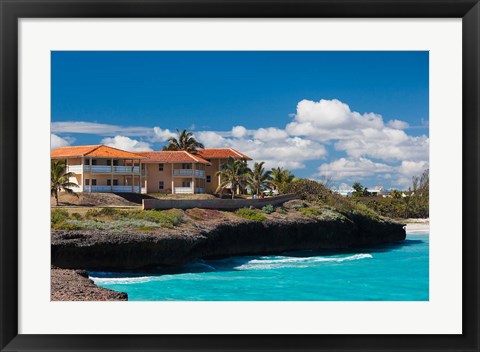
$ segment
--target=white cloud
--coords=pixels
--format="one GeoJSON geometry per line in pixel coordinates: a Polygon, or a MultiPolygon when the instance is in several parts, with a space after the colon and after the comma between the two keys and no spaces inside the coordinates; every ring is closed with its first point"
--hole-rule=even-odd
{"type": "Polygon", "coordinates": [[[294,121],[288,124],[286,127],[287,132],[292,135],[313,137],[320,141],[323,141],[348,137],[351,133],[344,133],[364,128],[374,128],[378,129],[384,127],[383,120],[380,114],[369,113],[359,114],[361,113],[351,111],[348,105],[336,99],[330,100],[323,99],[318,102],[307,100],[300,101],[297,105],[297,111],[294,117],[294,121]]]}
{"type": "Polygon", "coordinates": [[[132,136],[144,136],[152,133],[151,128],[138,126],[126,127],[114,125],[80,121],[67,121],[65,122],[53,122],[51,125],[52,132],[57,133],[68,133],[91,134],[107,136],[123,135],[132,136]]]}
{"type": "Polygon", "coordinates": [[[237,138],[241,138],[246,136],[248,131],[247,130],[245,127],[241,126],[234,126],[232,129],[232,136],[237,138]]]}
{"type": "Polygon", "coordinates": [[[74,141],[74,138],[68,137],[63,138],[58,136],[54,134],[51,134],[51,150],[71,145],[74,141]]]}
{"type": "Polygon", "coordinates": [[[410,125],[406,122],[399,120],[396,119],[388,121],[387,125],[395,129],[407,129],[409,126],[410,125]]]}
{"type": "Polygon", "coordinates": [[[159,127],[154,127],[153,130],[153,137],[151,138],[153,142],[158,141],[163,142],[167,141],[170,137],[174,137],[177,135],[173,132],[172,132],[168,129],[162,129],[159,127]]]}
{"type": "Polygon", "coordinates": [[[317,176],[330,177],[335,180],[353,180],[353,181],[378,174],[392,171],[394,168],[386,164],[381,163],[377,163],[365,158],[352,159],[350,158],[341,158],[329,163],[324,163],[319,167],[317,176]]]}
{"type": "Polygon", "coordinates": [[[412,177],[421,175],[423,171],[429,167],[428,161],[410,161],[406,160],[402,161],[401,165],[397,167],[397,175],[398,177],[394,180],[394,184],[406,188],[412,186],[412,177]]]}
{"type": "MultiPolygon", "coordinates": [[[[399,184],[409,184],[413,175],[419,174],[428,166],[429,152],[429,139],[427,135],[413,136],[405,132],[415,127],[404,121],[393,119],[385,123],[381,115],[373,112],[361,113],[351,110],[348,105],[336,99],[330,100],[323,99],[318,101],[302,100],[297,105],[296,113],[289,115],[293,120],[285,126],[248,129],[248,126],[234,125],[231,130],[219,131],[202,130],[195,133],[195,137],[208,148],[229,147],[236,149],[250,156],[256,161],[265,161],[267,168],[281,166],[294,170],[305,168],[307,161],[324,159],[327,155],[327,146],[343,153],[342,158],[321,165],[315,175],[319,177],[331,176],[337,181],[343,178],[349,182],[354,178],[374,177],[381,180],[399,184]]],[[[85,133],[101,135],[114,138],[104,138],[103,142],[126,150],[151,150],[151,144],[159,142],[163,143],[176,134],[170,130],[159,127],[144,127],[136,126],[128,127],[79,121],[52,123],[52,133],[85,133]],[[149,143],[129,138],[134,136],[140,136],[149,143]]],[[[68,139],[52,135],[52,145],[70,143],[68,139]]]]}
{"type": "Polygon", "coordinates": [[[267,141],[278,139],[284,139],[288,137],[288,133],[285,130],[272,127],[268,127],[270,128],[260,128],[252,133],[253,137],[260,140],[267,141]]]}
{"type": "Polygon", "coordinates": [[[252,132],[252,138],[238,138],[225,136],[225,134],[212,131],[204,131],[196,134],[196,136],[207,148],[226,147],[234,148],[251,157],[256,161],[264,161],[267,168],[280,166],[292,169],[298,169],[306,167],[304,161],[311,160],[322,159],[328,154],[324,146],[316,142],[298,137],[292,137],[288,138],[286,134],[283,135],[283,139],[271,138],[272,136],[264,133],[264,130],[259,133],[252,132]]]}
{"type": "Polygon", "coordinates": [[[198,132],[196,135],[197,140],[201,142],[205,145],[206,148],[216,148],[229,147],[229,141],[224,137],[219,134],[219,133],[211,131],[201,131],[203,132],[198,132]]]}
{"type": "Polygon", "coordinates": [[[402,161],[401,165],[399,166],[398,171],[403,175],[412,177],[413,176],[419,176],[424,170],[428,168],[428,162],[426,161],[421,161],[417,162],[413,161],[402,161]]]}
{"type": "Polygon", "coordinates": [[[409,127],[408,123],[398,120],[391,120],[385,125],[381,115],[373,113],[367,113],[361,114],[351,110],[348,105],[335,99],[333,100],[322,100],[318,102],[303,100],[297,104],[297,113],[293,116],[294,121],[286,125],[286,130],[290,135],[307,137],[318,142],[326,142],[333,141],[337,150],[346,152],[349,157],[357,158],[364,157],[374,158],[389,162],[394,161],[400,161],[408,159],[417,161],[428,159],[429,151],[429,139],[426,135],[418,136],[411,136],[405,133],[404,129],[409,127]]]}
{"type": "Polygon", "coordinates": [[[148,143],[132,139],[128,137],[118,135],[112,138],[106,138],[102,139],[101,143],[108,146],[124,150],[133,152],[138,151],[152,151],[151,145],[148,143]]]}
{"type": "Polygon", "coordinates": [[[407,159],[416,160],[423,160],[428,158],[429,152],[429,138],[426,136],[421,136],[415,137],[407,135],[404,131],[390,128],[384,128],[380,130],[370,128],[357,131],[356,136],[349,139],[341,140],[334,144],[337,150],[344,151],[351,157],[357,158],[362,156],[366,156],[379,159],[386,161],[399,161],[407,159]]]}

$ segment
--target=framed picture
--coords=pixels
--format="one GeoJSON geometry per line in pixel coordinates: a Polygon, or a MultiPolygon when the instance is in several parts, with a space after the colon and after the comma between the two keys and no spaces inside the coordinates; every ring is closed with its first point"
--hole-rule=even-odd
{"type": "Polygon", "coordinates": [[[478,281],[478,233],[479,1],[332,1],[285,2],[131,1],[36,1],[28,2],[2,1],[1,62],[2,97],[1,102],[1,309],[0,344],[2,351],[49,350],[295,350],[429,350],[474,351],[479,350],[478,281]]]}

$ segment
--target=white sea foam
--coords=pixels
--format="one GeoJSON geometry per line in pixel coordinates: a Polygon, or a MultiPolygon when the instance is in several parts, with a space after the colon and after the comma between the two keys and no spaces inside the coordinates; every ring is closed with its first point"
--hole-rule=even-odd
{"type": "Polygon", "coordinates": [[[151,281],[152,281],[153,276],[131,277],[96,277],[90,276],[89,278],[94,281],[95,284],[100,285],[122,284],[128,284],[145,283],[151,281]]]}
{"type": "Polygon", "coordinates": [[[304,268],[316,263],[329,262],[339,263],[343,262],[370,258],[374,258],[371,254],[365,253],[361,253],[345,257],[311,257],[303,258],[281,257],[282,256],[274,257],[262,257],[259,259],[255,259],[234,268],[238,270],[263,270],[268,269],[291,268],[304,268]]]}
{"type": "MultiPolygon", "coordinates": [[[[266,256],[246,261],[236,258],[230,258],[222,260],[210,261],[209,264],[215,262],[218,267],[223,269],[228,268],[236,270],[262,270],[288,268],[303,268],[311,266],[318,263],[341,263],[346,261],[350,261],[373,258],[371,254],[365,253],[361,253],[348,256],[340,257],[298,257],[276,256],[266,256]]],[[[156,281],[181,280],[195,281],[216,280],[235,280],[239,277],[229,278],[225,276],[218,277],[214,275],[212,276],[204,276],[193,273],[180,273],[178,274],[155,275],[149,276],[125,277],[100,277],[90,276],[94,283],[100,285],[119,285],[138,284],[156,281]]],[[[202,261],[191,263],[191,267],[208,267],[211,271],[215,271],[213,266],[209,265],[202,261]]]]}

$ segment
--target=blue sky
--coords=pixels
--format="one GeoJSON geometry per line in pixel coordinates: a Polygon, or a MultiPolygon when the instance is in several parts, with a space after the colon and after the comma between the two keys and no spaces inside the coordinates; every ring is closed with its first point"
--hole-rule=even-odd
{"type": "Polygon", "coordinates": [[[271,166],[281,165],[291,169],[297,176],[329,181],[337,186],[359,181],[368,186],[380,185],[403,188],[409,184],[411,177],[428,167],[428,64],[428,52],[98,52],[56,52],[51,54],[52,84],[52,147],[101,143],[131,150],[159,150],[175,129],[190,128],[207,147],[233,147],[271,166]]]}

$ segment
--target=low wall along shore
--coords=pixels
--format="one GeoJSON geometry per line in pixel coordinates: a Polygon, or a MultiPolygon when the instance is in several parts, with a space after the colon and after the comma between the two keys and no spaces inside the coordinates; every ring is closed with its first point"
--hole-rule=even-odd
{"type": "Polygon", "coordinates": [[[268,204],[274,205],[275,206],[280,205],[290,200],[299,199],[297,195],[293,194],[287,194],[278,196],[259,199],[214,199],[194,200],[166,199],[162,200],[158,199],[146,199],[142,200],[142,206],[144,210],[155,209],[161,210],[174,208],[179,209],[201,208],[205,209],[228,210],[233,210],[248,207],[260,208],[268,204]]]}

